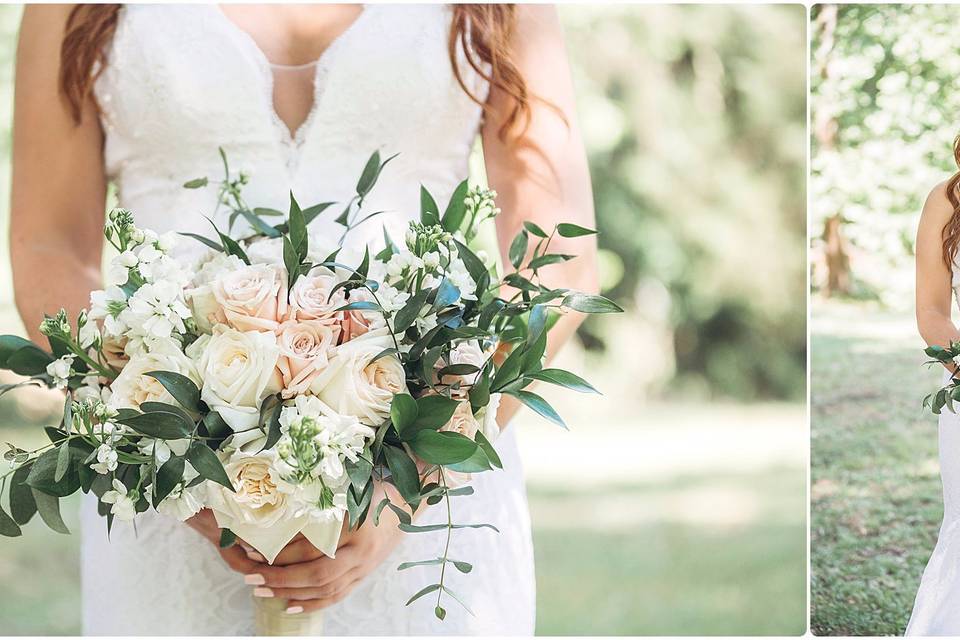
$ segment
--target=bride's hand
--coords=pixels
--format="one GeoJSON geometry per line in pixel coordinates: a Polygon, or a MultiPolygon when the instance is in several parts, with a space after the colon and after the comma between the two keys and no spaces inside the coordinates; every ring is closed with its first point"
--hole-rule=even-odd
{"type": "Polygon", "coordinates": [[[250,559],[239,543],[224,549],[219,546],[221,531],[210,509],[203,509],[195,515],[184,522],[213,544],[218,550],[225,563],[233,570],[246,575],[255,570],[259,564],[250,559]]]}
{"type": "MultiPolygon", "coordinates": [[[[404,534],[397,527],[398,522],[391,510],[385,509],[377,527],[370,516],[358,530],[350,531],[345,529],[335,558],[330,558],[321,553],[304,536],[298,536],[281,551],[272,566],[258,561],[245,578],[247,584],[255,585],[254,595],[261,597],[275,597],[288,600],[287,613],[309,612],[327,607],[340,601],[354,589],[357,583],[379,566],[396,547],[404,534]]],[[[377,487],[371,504],[376,505],[384,495],[384,489],[377,487]]],[[[252,561],[263,556],[249,551],[245,559],[252,561]]],[[[402,504],[402,500],[397,496],[392,496],[393,502],[402,504]]]]}

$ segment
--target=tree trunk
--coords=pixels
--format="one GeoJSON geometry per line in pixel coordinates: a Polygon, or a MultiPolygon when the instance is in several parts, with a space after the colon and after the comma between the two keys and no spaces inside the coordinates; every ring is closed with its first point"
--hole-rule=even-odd
{"type": "MultiPolygon", "coordinates": [[[[824,292],[825,296],[848,295],[851,291],[851,275],[848,244],[843,231],[843,219],[842,212],[837,212],[825,219],[822,236],[825,262],[827,269],[827,280],[824,292]]],[[[837,5],[821,5],[816,18],[816,28],[820,35],[820,42],[814,54],[816,72],[825,80],[830,76],[829,62],[834,45],[835,32],[839,10],[837,5]]],[[[812,130],[821,151],[832,151],[836,146],[839,125],[836,118],[836,107],[822,97],[816,104],[817,108],[813,116],[812,130]]]]}

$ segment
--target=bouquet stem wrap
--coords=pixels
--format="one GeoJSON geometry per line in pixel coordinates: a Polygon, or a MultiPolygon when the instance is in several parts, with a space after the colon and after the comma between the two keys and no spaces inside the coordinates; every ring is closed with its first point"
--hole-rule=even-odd
{"type": "Polygon", "coordinates": [[[323,636],[323,610],[294,614],[285,613],[289,602],[281,598],[264,598],[254,597],[254,632],[256,636],[323,636]]]}

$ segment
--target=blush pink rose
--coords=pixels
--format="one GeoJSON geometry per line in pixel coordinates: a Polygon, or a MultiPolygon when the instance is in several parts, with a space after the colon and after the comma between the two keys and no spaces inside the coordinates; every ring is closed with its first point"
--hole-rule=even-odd
{"type": "Polygon", "coordinates": [[[217,314],[218,320],[239,331],[275,331],[287,312],[286,275],[282,268],[275,265],[254,264],[227,271],[218,276],[211,285],[212,293],[219,307],[217,314]]]}
{"type": "Polygon", "coordinates": [[[306,392],[314,379],[327,365],[338,340],[341,328],[337,325],[331,325],[319,320],[294,321],[288,320],[280,325],[277,332],[280,356],[277,362],[277,368],[281,376],[283,387],[281,394],[283,398],[290,398],[306,392]]]}
{"type": "Polygon", "coordinates": [[[337,291],[331,296],[330,292],[338,281],[334,275],[321,273],[320,274],[303,276],[297,279],[290,292],[288,318],[294,320],[316,320],[329,324],[335,324],[339,322],[342,312],[334,311],[345,304],[345,296],[342,290],[337,291]]]}

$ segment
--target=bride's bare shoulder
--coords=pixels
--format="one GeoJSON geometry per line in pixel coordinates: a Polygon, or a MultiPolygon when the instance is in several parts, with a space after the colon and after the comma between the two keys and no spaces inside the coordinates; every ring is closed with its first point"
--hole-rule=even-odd
{"type": "Polygon", "coordinates": [[[76,5],[70,4],[39,4],[29,3],[23,8],[21,23],[21,39],[26,35],[41,37],[45,35],[49,37],[62,38],[64,28],[71,12],[76,5]]]}
{"type": "Polygon", "coordinates": [[[950,187],[950,180],[944,180],[933,187],[927,196],[922,210],[921,219],[921,225],[931,224],[941,228],[953,214],[954,208],[948,196],[948,190],[950,187]]]}

